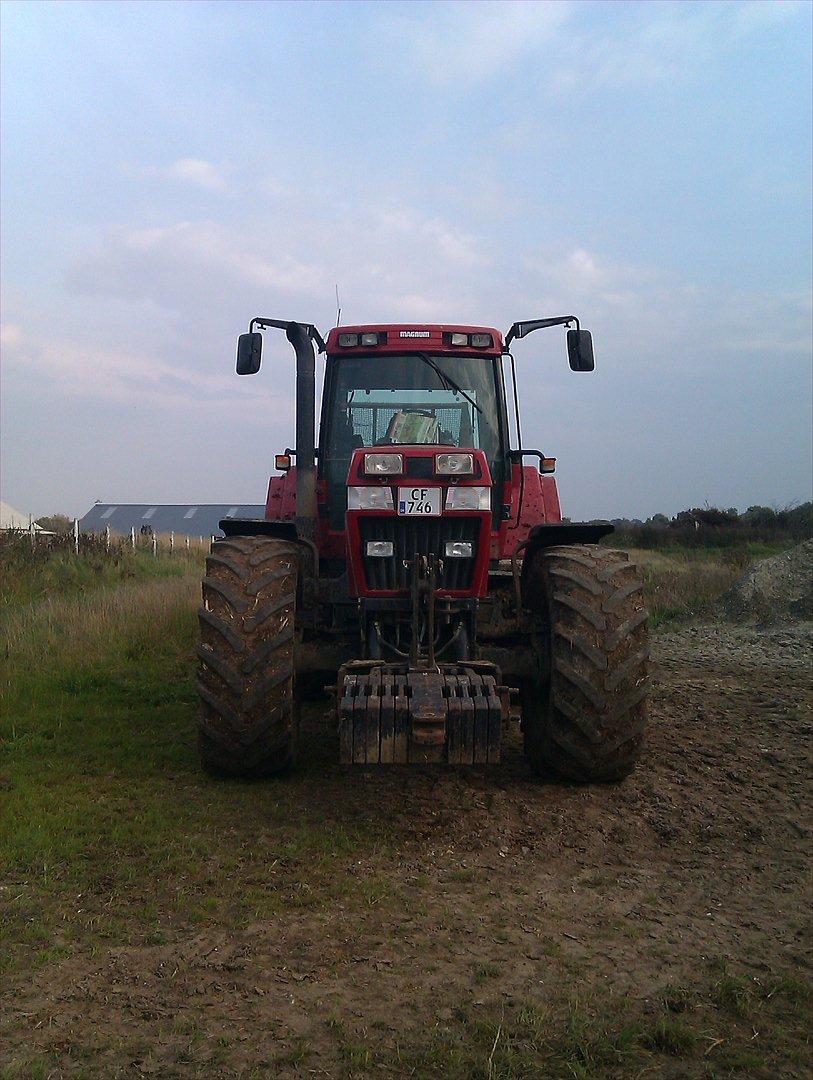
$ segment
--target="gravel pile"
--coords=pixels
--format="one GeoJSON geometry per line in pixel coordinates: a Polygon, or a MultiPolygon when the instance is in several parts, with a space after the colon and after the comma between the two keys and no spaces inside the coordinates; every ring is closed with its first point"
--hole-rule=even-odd
{"type": "Polygon", "coordinates": [[[813,540],[808,540],[793,549],[761,561],[752,567],[721,599],[722,613],[732,621],[764,624],[813,619],[813,540]]]}

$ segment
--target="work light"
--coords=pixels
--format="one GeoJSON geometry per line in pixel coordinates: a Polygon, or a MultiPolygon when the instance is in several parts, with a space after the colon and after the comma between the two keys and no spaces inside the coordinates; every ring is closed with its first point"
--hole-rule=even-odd
{"type": "Polygon", "coordinates": [[[437,455],[435,460],[436,464],[436,472],[440,475],[472,475],[474,471],[474,462],[473,455],[469,453],[446,453],[437,455]]]}
{"type": "Polygon", "coordinates": [[[364,455],[364,471],[367,476],[380,475],[397,475],[403,473],[403,455],[396,453],[373,453],[364,455]]]}
{"type": "Polygon", "coordinates": [[[354,347],[358,345],[359,335],[351,333],[341,333],[339,335],[338,342],[340,347],[354,347]]]}
{"type": "Polygon", "coordinates": [[[469,344],[469,336],[464,333],[457,333],[453,332],[451,335],[451,344],[455,346],[465,346],[469,344]]]}
{"type": "Polygon", "coordinates": [[[361,344],[364,346],[376,346],[379,342],[379,333],[363,333],[361,336],[361,344]]]}

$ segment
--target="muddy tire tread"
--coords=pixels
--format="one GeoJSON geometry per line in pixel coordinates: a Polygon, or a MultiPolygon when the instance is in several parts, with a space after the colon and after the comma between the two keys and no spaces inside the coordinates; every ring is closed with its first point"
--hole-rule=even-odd
{"type": "Polygon", "coordinates": [[[544,612],[545,631],[536,644],[540,680],[526,689],[523,720],[526,754],[534,770],[582,782],[615,781],[629,774],[640,755],[647,720],[648,672],[648,627],[640,572],[625,553],[591,544],[546,549],[534,554],[525,575],[525,607],[544,612]]]}
{"type": "Polygon", "coordinates": [[[198,729],[199,750],[204,765],[214,772],[250,778],[278,774],[293,764],[296,739],[296,712],[294,690],[295,615],[299,558],[298,546],[272,537],[230,537],[213,543],[202,585],[203,602],[199,614],[200,638],[197,649],[200,710],[198,729]]]}

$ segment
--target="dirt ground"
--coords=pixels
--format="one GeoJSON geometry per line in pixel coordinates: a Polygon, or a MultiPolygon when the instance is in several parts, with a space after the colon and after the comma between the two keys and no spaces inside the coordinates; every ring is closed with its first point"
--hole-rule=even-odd
{"type": "MultiPolygon", "coordinates": [[[[352,771],[334,764],[327,714],[319,703],[306,706],[299,791],[309,809],[337,822],[362,814],[378,824],[388,841],[336,867],[365,886],[363,903],[299,904],[289,913],[238,926],[169,924],[161,944],[81,950],[18,984],[6,998],[6,1052],[48,1050],[42,1075],[141,1076],[314,1076],[447,1075],[462,1061],[459,1075],[698,1075],[807,1075],[797,1036],[761,1036],[759,1020],[747,1020],[754,1058],[719,1058],[738,1023],[713,1009],[698,1021],[702,1045],[688,1056],[656,1052],[642,1064],[567,1069],[555,1056],[500,1066],[500,1040],[515,1010],[564,1002],[613,1002],[644,1017],[668,994],[701,992],[721,970],[758,987],[775,978],[808,978],[810,854],[811,631],[802,627],[768,631],[717,625],[660,635],[654,645],[652,723],[645,755],[633,776],[619,786],[587,787],[538,782],[529,775],[516,740],[498,771],[352,771]],[[427,1046],[475,1040],[478,1011],[492,1022],[479,1073],[464,1057],[427,1056],[427,1046]]],[[[273,795],[256,785],[258,862],[271,886],[307,893],[310,881],[299,866],[294,879],[263,821],[262,800],[273,795]]],[[[569,1022],[553,1008],[550,1025],[569,1022]]]]}

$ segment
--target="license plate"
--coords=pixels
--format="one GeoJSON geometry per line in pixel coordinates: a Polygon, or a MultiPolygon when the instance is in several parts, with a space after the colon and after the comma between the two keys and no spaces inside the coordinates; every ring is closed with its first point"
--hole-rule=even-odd
{"type": "Polygon", "coordinates": [[[441,503],[442,489],[437,487],[430,488],[414,487],[398,487],[398,514],[402,516],[441,516],[441,503]]]}

